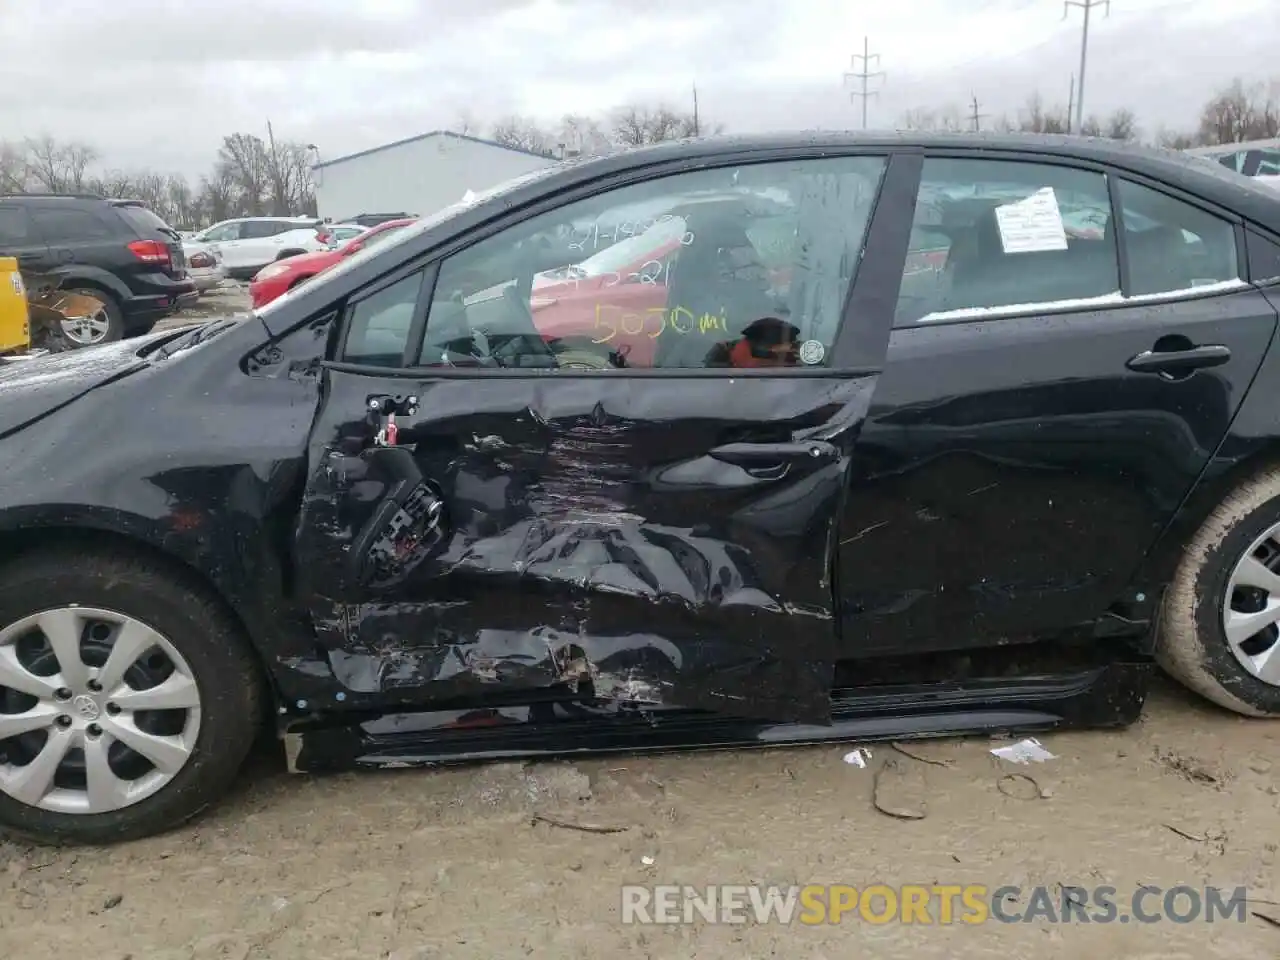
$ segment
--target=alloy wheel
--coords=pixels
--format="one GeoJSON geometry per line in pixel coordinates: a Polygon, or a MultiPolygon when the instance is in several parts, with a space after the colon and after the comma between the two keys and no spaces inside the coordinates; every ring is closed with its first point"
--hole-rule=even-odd
{"type": "Polygon", "coordinates": [[[1226,638],[1231,651],[1241,665],[1253,676],[1269,685],[1280,686],[1280,571],[1280,523],[1276,523],[1257,538],[1233,568],[1228,583],[1222,621],[1226,638]]]}
{"type": "Polygon", "coordinates": [[[199,691],[190,667],[169,640],[139,620],[114,611],[70,606],[33,614],[0,631],[0,792],[32,807],[67,814],[103,814],[131,806],[163,789],[187,764],[199,733],[201,714],[199,691]]]}
{"type": "Polygon", "coordinates": [[[62,320],[61,325],[64,333],[76,346],[90,346],[103,343],[108,334],[110,325],[109,316],[104,308],[89,316],[73,317],[67,317],[62,320]]]}

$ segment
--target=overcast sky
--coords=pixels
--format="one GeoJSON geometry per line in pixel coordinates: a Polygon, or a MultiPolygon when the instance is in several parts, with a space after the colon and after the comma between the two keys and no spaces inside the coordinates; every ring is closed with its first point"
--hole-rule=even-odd
{"type": "MultiPolygon", "coordinates": [[[[407,0],[0,0],[0,140],[48,133],[95,144],[106,166],[141,166],[196,175],[209,167],[223,133],[235,131],[265,133],[269,117],[277,137],[315,143],[325,159],[441,127],[454,127],[464,110],[483,123],[513,111],[551,120],[567,112],[603,113],[621,102],[663,100],[686,108],[696,81],[703,115],[737,131],[858,126],[861,112],[843,79],[866,34],[886,76],[871,83],[881,94],[870,102],[870,126],[888,128],[905,109],[978,99],[983,114],[1013,111],[1037,87],[1047,101],[1065,103],[1080,47],[1081,10],[1064,17],[1060,0],[407,0]]],[[[1085,98],[1087,113],[1134,108],[1144,128],[1191,125],[1203,99],[1237,74],[1260,80],[1279,73],[1280,7],[1278,0],[1113,0],[1109,17],[1093,13],[1085,98]]]]}

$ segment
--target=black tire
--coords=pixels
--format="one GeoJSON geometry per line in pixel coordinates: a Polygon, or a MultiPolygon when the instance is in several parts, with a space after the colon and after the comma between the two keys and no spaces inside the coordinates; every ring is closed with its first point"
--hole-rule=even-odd
{"type": "Polygon", "coordinates": [[[41,810],[0,792],[0,825],[34,842],[48,844],[106,844],[136,839],[168,830],[194,817],[221,797],[234,779],[259,733],[263,703],[263,685],[258,663],[243,633],[228,613],[206,593],[156,562],[126,554],[88,554],[52,550],[0,568],[0,629],[43,610],[74,604],[116,611],[146,623],[167,638],[189,664],[200,697],[201,723],[194,748],[184,767],[158,792],[135,804],[108,813],[79,815],[41,810]]]}
{"type": "Polygon", "coordinates": [[[292,290],[293,289],[314,278],[315,274],[307,274],[299,277],[291,283],[288,289],[292,290]]]}
{"type": "MultiPolygon", "coordinates": [[[[113,295],[94,287],[71,287],[65,288],[66,292],[79,294],[98,299],[103,303],[108,322],[108,329],[103,339],[92,345],[98,345],[121,340],[125,334],[125,328],[123,312],[119,303],[113,295]]],[[[73,340],[72,346],[79,349],[91,344],[81,344],[73,340]]]]}
{"type": "Polygon", "coordinates": [[[1222,623],[1227,587],[1236,564],[1259,537],[1280,521],[1280,468],[1265,470],[1240,485],[1217,506],[1189,542],[1164,601],[1156,659],[1165,670],[1191,690],[1236,713],[1252,717],[1280,717],[1280,686],[1270,685],[1247,671],[1230,649],[1222,623]]]}
{"type": "Polygon", "coordinates": [[[301,255],[308,251],[297,249],[282,250],[276,257],[275,260],[278,261],[291,257],[301,255]]]}

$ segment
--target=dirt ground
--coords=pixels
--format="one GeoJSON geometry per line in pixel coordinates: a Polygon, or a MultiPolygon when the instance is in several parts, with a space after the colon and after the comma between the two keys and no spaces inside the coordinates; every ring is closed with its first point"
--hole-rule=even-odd
{"type": "Polygon", "coordinates": [[[195,824],[168,835],[110,849],[32,849],[0,842],[0,957],[90,956],[104,960],[294,960],[420,960],[438,957],[688,958],[907,956],[914,958],[1057,957],[1272,960],[1280,955],[1280,724],[1238,719],[1162,683],[1140,723],[1124,731],[1050,734],[1039,738],[1058,759],[1023,768],[992,758],[988,738],[904,744],[916,760],[886,744],[873,744],[866,769],[843,762],[848,746],[605,758],[573,763],[515,764],[314,778],[287,775],[273,750],[255,758],[230,799],[195,824]],[[1120,905],[1141,884],[1248,887],[1247,922],[1128,924],[869,925],[857,919],[827,926],[725,925],[626,926],[621,923],[620,884],[757,883],[786,885],[811,883],[1114,885],[1120,905]],[[913,821],[888,817],[873,804],[877,774],[890,761],[907,773],[892,803],[925,815],[913,821]],[[587,833],[534,820],[534,813],[565,823],[621,829],[613,833],[587,833]],[[1005,776],[1029,773],[1036,786],[1005,776]]]}
{"type": "MultiPolygon", "coordinates": [[[[1275,960],[1280,954],[1280,723],[1242,720],[1161,683],[1140,723],[1124,731],[1051,734],[1039,738],[1057,759],[1025,768],[994,759],[988,738],[903,744],[873,744],[866,769],[843,761],[850,745],[601,759],[573,763],[513,764],[316,778],[288,776],[274,748],[253,759],[230,799],[196,823],[168,835],[110,849],[42,850],[0,840],[0,958],[93,957],[97,960],[423,960],[436,957],[695,958],[1001,957],[1275,960]],[[869,925],[855,918],[836,925],[622,925],[620,886],[627,883],[908,884],[1112,885],[1122,910],[1140,885],[1248,887],[1247,922],[1126,924],[869,925]],[[882,805],[923,818],[899,820],[875,808],[877,778],[882,805]],[[533,819],[536,814],[563,823],[618,831],[585,832],[533,819]]],[[[243,308],[243,287],[203,300],[201,312],[243,308]]]]}

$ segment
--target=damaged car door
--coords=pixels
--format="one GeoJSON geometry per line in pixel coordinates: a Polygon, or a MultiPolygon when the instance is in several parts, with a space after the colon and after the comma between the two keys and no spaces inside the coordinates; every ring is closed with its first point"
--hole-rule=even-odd
{"type": "Polygon", "coordinates": [[[831,569],[852,444],[866,414],[881,358],[853,348],[850,292],[890,163],[883,155],[725,159],[713,169],[660,168],[618,183],[590,184],[452,238],[437,255],[402,268],[346,303],[336,357],[326,364],[323,398],[309,443],[309,474],[297,536],[298,568],[329,665],[353,702],[427,704],[573,697],[712,710],[743,716],[820,721],[828,716],[837,631],[831,569]],[[635,237],[654,238],[652,264],[619,256],[629,271],[590,276],[576,265],[635,237]],[[555,311],[547,300],[581,282],[555,311]]]}

